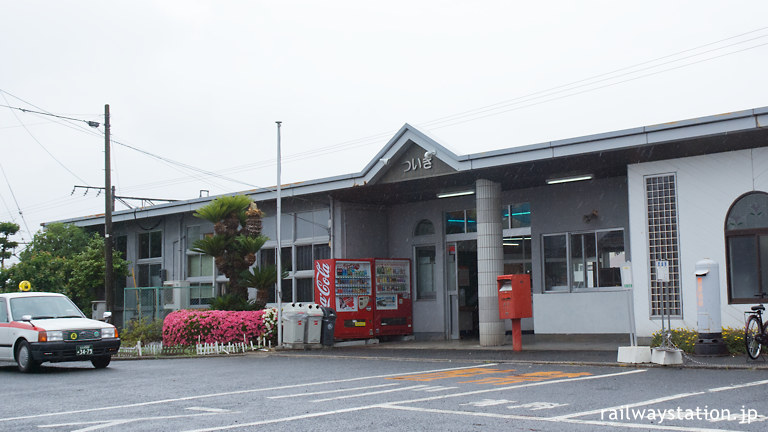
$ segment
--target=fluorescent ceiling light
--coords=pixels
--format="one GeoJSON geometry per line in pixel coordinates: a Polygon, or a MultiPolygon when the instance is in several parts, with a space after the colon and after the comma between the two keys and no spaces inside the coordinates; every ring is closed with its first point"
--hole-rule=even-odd
{"type": "Polygon", "coordinates": [[[579,181],[590,180],[594,178],[594,174],[583,174],[574,176],[555,178],[547,179],[546,182],[548,184],[555,184],[571,182],[579,181]]]}
{"type": "Polygon", "coordinates": [[[447,192],[439,193],[437,194],[437,198],[446,198],[462,196],[471,195],[475,194],[475,190],[462,190],[464,191],[459,191],[447,192]]]}

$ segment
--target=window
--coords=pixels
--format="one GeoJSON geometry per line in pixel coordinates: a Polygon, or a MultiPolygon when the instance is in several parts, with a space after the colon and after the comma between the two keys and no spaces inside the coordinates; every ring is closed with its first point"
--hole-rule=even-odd
{"type": "Polygon", "coordinates": [[[509,229],[531,227],[531,216],[530,203],[519,203],[505,206],[502,211],[502,225],[503,229],[509,229]]]}
{"type": "Polygon", "coordinates": [[[307,270],[313,270],[313,262],[312,255],[313,249],[312,245],[305,245],[301,246],[295,246],[296,254],[296,271],[307,270]]]}
{"type": "Polygon", "coordinates": [[[621,286],[620,267],[625,262],[624,239],[624,230],[609,230],[580,233],[572,233],[548,235],[543,235],[544,271],[545,291],[568,291],[574,289],[616,287],[621,286]]]}
{"type": "Polygon", "coordinates": [[[138,287],[162,287],[161,264],[138,264],[138,279],[137,281],[138,287]]]}
{"type": "Polygon", "coordinates": [[[761,192],[753,192],[742,196],[733,203],[727,215],[725,231],[727,250],[727,271],[729,303],[754,303],[768,299],[768,194],[761,192]]]}
{"type": "Polygon", "coordinates": [[[471,209],[469,210],[463,210],[448,212],[445,213],[445,234],[454,234],[471,233],[477,231],[477,218],[475,209],[471,209]]]}
{"type": "MultiPolygon", "coordinates": [[[[214,275],[214,257],[189,250],[187,252],[187,278],[200,277],[210,277],[214,275]]],[[[195,242],[203,238],[212,236],[213,233],[202,233],[200,226],[191,226],[187,228],[187,247],[192,248],[195,242]]]]}
{"type": "Polygon", "coordinates": [[[545,291],[561,291],[568,290],[567,253],[567,245],[566,234],[560,235],[549,235],[543,236],[544,266],[544,271],[545,291]]]}
{"type": "Polygon", "coordinates": [[[661,316],[665,293],[668,300],[668,315],[682,317],[682,308],[679,269],[679,255],[678,228],[676,204],[676,177],[673,173],[668,175],[650,176],[645,178],[649,264],[651,271],[650,285],[651,293],[650,316],[655,317],[661,316]],[[669,282],[658,281],[655,273],[656,261],[667,261],[669,270],[669,282]]]}
{"type": "Polygon", "coordinates": [[[214,258],[208,255],[196,253],[192,253],[187,256],[187,277],[209,277],[213,276],[213,272],[214,258]]]}
{"type": "Polygon", "coordinates": [[[7,323],[8,321],[7,309],[6,305],[6,301],[4,298],[0,298],[0,323],[7,323]]]}
{"type": "Polygon", "coordinates": [[[296,213],[296,239],[300,238],[304,239],[309,238],[324,238],[329,236],[329,225],[330,213],[329,209],[321,209],[307,212],[296,213]]]}
{"type": "Polygon", "coordinates": [[[301,302],[314,302],[313,279],[311,278],[302,278],[297,280],[297,299],[294,301],[301,302]]]}
{"type": "Polygon", "coordinates": [[[331,253],[329,244],[317,244],[313,246],[313,260],[330,259],[331,253]]]}
{"type": "Polygon", "coordinates": [[[503,270],[503,274],[530,274],[531,270],[531,236],[515,236],[513,237],[504,237],[503,242],[503,255],[504,253],[503,270]]]}
{"type": "Polygon", "coordinates": [[[190,305],[194,307],[202,307],[209,306],[212,302],[215,296],[213,285],[202,283],[190,283],[189,291],[190,305]]]}
{"type": "Polygon", "coordinates": [[[425,219],[419,222],[416,227],[414,231],[414,236],[418,236],[431,235],[435,234],[434,224],[429,220],[425,219]]]}
{"type": "Polygon", "coordinates": [[[154,232],[140,233],[139,236],[139,259],[156,258],[162,257],[162,231],[152,231],[154,232]]]}
{"type": "Polygon", "coordinates": [[[415,247],[416,264],[417,298],[419,300],[436,298],[434,276],[435,278],[435,270],[436,254],[434,246],[415,247]]]}

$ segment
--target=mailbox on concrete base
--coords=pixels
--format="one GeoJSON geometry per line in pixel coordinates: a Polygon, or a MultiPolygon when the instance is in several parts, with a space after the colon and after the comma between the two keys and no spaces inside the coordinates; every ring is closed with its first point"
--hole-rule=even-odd
{"type": "Polygon", "coordinates": [[[697,284],[697,317],[698,339],[694,346],[694,354],[704,356],[719,356],[728,354],[728,349],[723,340],[721,323],[719,271],[718,263],[709,259],[704,259],[696,262],[695,273],[697,284]]]}
{"type": "Polygon", "coordinates": [[[530,275],[526,274],[516,274],[512,275],[502,275],[497,277],[499,315],[501,319],[512,319],[513,347],[515,351],[522,351],[522,339],[521,319],[532,317],[532,304],[530,275]]]}

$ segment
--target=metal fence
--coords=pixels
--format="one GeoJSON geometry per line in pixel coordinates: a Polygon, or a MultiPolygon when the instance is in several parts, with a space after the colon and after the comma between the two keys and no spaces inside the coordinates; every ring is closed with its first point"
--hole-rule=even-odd
{"type": "Polygon", "coordinates": [[[209,307],[214,297],[214,290],[212,285],[201,285],[203,286],[159,287],[124,288],[123,323],[127,323],[134,319],[146,318],[152,320],[162,320],[172,311],[183,309],[205,308],[209,307]]]}

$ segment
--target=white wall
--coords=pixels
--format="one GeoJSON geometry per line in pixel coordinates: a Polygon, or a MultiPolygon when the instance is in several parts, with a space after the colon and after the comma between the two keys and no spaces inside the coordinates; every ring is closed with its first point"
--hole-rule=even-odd
{"type": "Polygon", "coordinates": [[[628,291],[599,291],[597,292],[551,293],[533,295],[533,315],[535,334],[625,334],[630,332],[628,291]]]}
{"type": "Polygon", "coordinates": [[[707,257],[719,263],[721,312],[723,326],[736,327],[744,326],[743,312],[749,305],[728,305],[725,258],[724,221],[731,204],[741,195],[754,190],[768,191],[768,149],[755,149],[631,165],[628,168],[628,183],[630,226],[630,239],[634,285],[634,300],[638,336],[649,336],[662,327],[659,321],[650,319],[649,292],[649,280],[650,276],[645,201],[644,176],[673,173],[677,174],[678,213],[683,314],[682,320],[672,320],[672,327],[697,328],[696,282],[694,274],[695,263],[707,257]]]}

